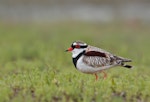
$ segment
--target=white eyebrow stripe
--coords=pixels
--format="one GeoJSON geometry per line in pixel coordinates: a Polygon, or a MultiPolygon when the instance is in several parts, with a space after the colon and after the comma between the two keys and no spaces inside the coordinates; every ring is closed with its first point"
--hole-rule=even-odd
{"type": "Polygon", "coordinates": [[[74,41],[73,45],[77,45],[76,41],[75,43],[74,41]]]}
{"type": "Polygon", "coordinates": [[[82,43],[79,45],[83,46],[81,45],[85,46],[88,44],[84,43],[82,45],[82,43]]]}
{"type": "Polygon", "coordinates": [[[78,45],[78,44],[82,46],[86,46],[88,44],[84,43],[73,42],[73,46],[78,45]]]}

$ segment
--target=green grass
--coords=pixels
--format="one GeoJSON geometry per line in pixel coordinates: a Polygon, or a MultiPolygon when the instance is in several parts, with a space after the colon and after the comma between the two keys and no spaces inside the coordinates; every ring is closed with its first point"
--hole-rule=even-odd
{"type": "Polygon", "coordinates": [[[0,24],[0,91],[0,102],[111,102],[150,102],[150,67],[149,69],[150,63],[150,39],[150,32],[149,25],[145,26],[141,25],[134,27],[122,24],[106,24],[73,22],[62,23],[42,24],[0,24]],[[71,53],[64,52],[65,49],[69,47],[71,43],[76,40],[81,40],[86,42],[89,44],[100,47],[118,55],[132,59],[134,61],[130,64],[134,66],[134,69],[130,70],[125,68],[118,67],[107,70],[108,78],[104,80],[102,78],[102,74],[99,74],[100,79],[96,82],[94,76],[89,74],[84,74],[76,70],[72,64],[71,53]]]}

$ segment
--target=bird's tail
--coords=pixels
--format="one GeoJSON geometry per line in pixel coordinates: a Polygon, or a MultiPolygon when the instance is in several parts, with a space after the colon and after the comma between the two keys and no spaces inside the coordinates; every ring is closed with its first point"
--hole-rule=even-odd
{"type": "Polygon", "coordinates": [[[132,68],[132,66],[130,65],[123,64],[122,66],[126,68],[132,68]]]}
{"type": "Polygon", "coordinates": [[[121,67],[122,66],[126,68],[132,68],[132,66],[130,65],[125,64],[125,62],[132,62],[132,60],[128,59],[123,59],[121,63],[121,67]]]}
{"type": "Polygon", "coordinates": [[[128,62],[133,62],[129,59],[123,59],[120,61],[120,65],[123,67],[128,68],[132,68],[132,66],[125,63],[128,62]]]}
{"type": "Polygon", "coordinates": [[[119,63],[119,65],[121,65],[123,67],[128,68],[132,68],[132,66],[130,65],[124,64],[127,62],[132,62],[132,60],[130,59],[124,58],[119,56],[115,56],[119,63]]]}

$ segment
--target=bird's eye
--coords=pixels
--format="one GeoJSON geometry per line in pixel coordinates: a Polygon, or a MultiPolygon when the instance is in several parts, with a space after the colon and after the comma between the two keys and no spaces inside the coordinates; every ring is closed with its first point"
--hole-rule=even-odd
{"type": "Polygon", "coordinates": [[[80,48],[80,45],[75,45],[75,48],[80,48]]]}

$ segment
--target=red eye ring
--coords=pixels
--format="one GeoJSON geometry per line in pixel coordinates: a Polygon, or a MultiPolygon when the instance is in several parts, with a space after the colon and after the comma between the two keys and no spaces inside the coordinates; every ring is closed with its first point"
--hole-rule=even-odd
{"type": "Polygon", "coordinates": [[[75,48],[80,48],[80,45],[76,45],[75,48]]]}

